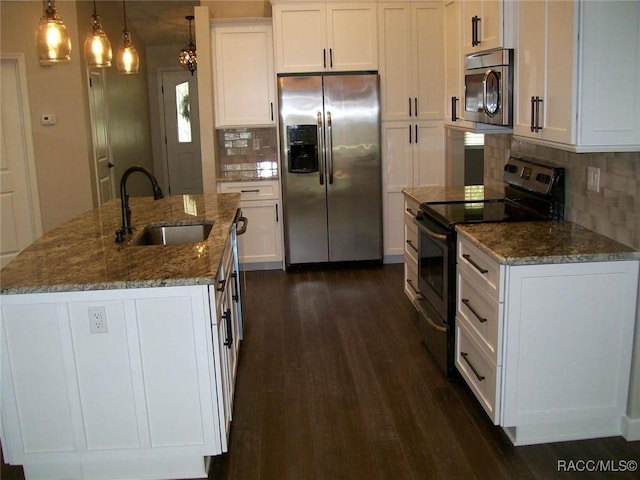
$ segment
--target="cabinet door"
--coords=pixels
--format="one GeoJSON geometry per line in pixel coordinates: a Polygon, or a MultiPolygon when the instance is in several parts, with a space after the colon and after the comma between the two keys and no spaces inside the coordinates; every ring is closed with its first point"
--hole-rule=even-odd
{"type": "Polygon", "coordinates": [[[282,262],[282,246],[280,221],[281,217],[281,209],[278,201],[258,201],[242,202],[241,207],[244,215],[248,220],[248,227],[246,233],[237,237],[240,263],[282,262]]]}
{"type": "Polygon", "coordinates": [[[531,98],[535,96],[544,96],[545,60],[545,53],[544,40],[546,36],[546,6],[544,2],[532,1],[524,1],[519,4],[516,16],[519,34],[517,41],[516,70],[514,77],[517,81],[514,94],[516,106],[514,122],[514,133],[526,136],[532,136],[532,105],[531,98]]]}
{"type": "Polygon", "coordinates": [[[81,445],[76,444],[74,423],[78,421],[79,409],[70,408],[70,399],[76,398],[78,389],[74,374],[72,349],[68,331],[61,331],[61,326],[68,322],[66,308],[58,308],[56,304],[44,302],[27,305],[15,305],[3,304],[0,325],[2,332],[2,341],[0,345],[2,390],[1,404],[2,408],[3,450],[7,462],[21,464],[32,458],[43,458],[63,452],[72,452],[81,445]],[[33,381],[34,375],[39,381],[33,381]]]}
{"type": "Polygon", "coordinates": [[[444,10],[441,2],[420,2],[413,5],[412,10],[414,39],[413,43],[415,52],[412,63],[415,69],[413,76],[415,80],[414,95],[414,115],[420,120],[441,120],[444,115],[442,100],[444,96],[444,21],[443,14],[444,10]]]}
{"type": "Polygon", "coordinates": [[[414,132],[418,130],[413,139],[414,142],[413,147],[414,151],[413,158],[413,187],[438,186],[444,186],[445,174],[444,135],[444,130],[442,126],[438,124],[418,123],[414,128],[414,132]]]}
{"type": "Polygon", "coordinates": [[[241,26],[215,26],[216,118],[216,126],[274,125],[274,76],[273,69],[271,25],[245,25],[241,26]]]}
{"type": "Polygon", "coordinates": [[[413,125],[406,122],[383,122],[382,127],[383,187],[384,191],[383,220],[384,251],[384,255],[403,255],[404,249],[404,231],[403,227],[404,217],[403,213],[404,201],[402,191],[403,187],[412,187],[413,178],[413,125]],[[411,134],[411,144],[409,138],[411,134]]]}
{"type": "Polygon", "coordinates": [[[324,70],[327,57],[326,16],[326,10],[324,4],[311,4],[278,4],[273,7],[273,19],[274,25],[276,73],[316,72],[324,70]]]}
{"type": "Polygon", "coordinates": [[[412,25],[410,4],[398,3],[380,5],[378,13],[379,21],[379,40],[380,62],[381,92],[381,114],[382,120],[406,120],[409,115],[409,102],[412,102],[413,91],[412,62],[413,54],[411,29],[412,25]]]}
{"type": "Polygon", "coordinates": [[[444,8],[445,24],[445,30],[444,34],[445,46],[445,121],[450,122],[454,122],[452,118],[462,117],[464,111],[461,107],[463,87],[463,56],[461,48],[460,9],[460,1],[452,1],[445,4],[444,8]],[[456,97],[456,111],[452,112],[452,97],[456,97]]]}
{"type": "Polygon", "coordinates": [[[377,70],[378,66],[377,51],[377,11],[374,3],[370,4],[356,3],[352,4],[327,4],[327,24],[328,50],[327,68],[336,71],[356,71],[377,70]]]}
{"type": "Polygon", "coordinates": [[[465,53],[471,53],[484,50],[506,46],[504,39],[504,19],[503,15],[505,3],[505,0],[464,0],[462,4],[463,48],[465,53]],[[478,43],[474,45],[473,19],[475,16],[479,19],[477,23],[475,38],[478,43]]]}
{"type": "Polygon", "coordinates": [[[528,2],[519,2],[517,14],[519,36],[517,45],[516,74],[518,81],[516,92],[516,112],[514,124],[514,132],[519,135],[564,143],[572,143],[574,125],[573,116],[575,111],[574,94],[575,79],[574,74],[575,22],[573,2],[528,2]],[[535,96],[543,100],[539,108],[540,116],[538,124],[543,129],[538,132],[531,132],[533,106],[530,98],[535,96]]]}

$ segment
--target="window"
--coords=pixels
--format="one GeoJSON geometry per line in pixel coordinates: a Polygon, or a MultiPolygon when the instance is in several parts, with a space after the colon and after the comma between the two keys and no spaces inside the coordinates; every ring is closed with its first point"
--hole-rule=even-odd
{"type": "Polygon", "coordinates": [[[177,137],[179,143],[188,143],[192,142],[190,115],[190,105],[189,86],[188,82],[183,82],[175,87],[176,96],[177,124],[177,137]]]}

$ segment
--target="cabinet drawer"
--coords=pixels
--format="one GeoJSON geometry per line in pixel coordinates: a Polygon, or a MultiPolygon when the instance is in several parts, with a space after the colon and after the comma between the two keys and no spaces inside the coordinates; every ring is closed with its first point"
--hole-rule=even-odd
{"type": "Polygon", "coordinates": [[[410,299],[410,300],[415,301],[418,294],[418,283],[417,264],[412,261],[407,261],[405,256],[405,283],[404,288],[405,292],[410,299]]]}
{"type": "Polygon", "coordinates": [[[415,223],[411,220],[407,221],[405,219],[405,258],[409,257],[415,262],[417,263],[418,249],[418,238],[417,227],[415,223]]]}
{"type": "Polygon", "coordinates": [[[502,304],[499,303],[484,290],[480,288],[477,281],[472,279],[464,269],[458,269],[457,280],[456,313],[459,319],[463,321],[488,356],[497,364],[501,365],[501,353],[500,342],[502,327],[502,304]]]}
{"type": "Polygon", "coordinates": [[[500,398],[498,391],[500,381],[501,369],[484,354],[479,344],[465,327],[463,322],[457,319],[456,324],[456,355],[455,364],[461,374],[488,415],[495,424],[499,424],[500,398]]]}
{"type": "Polygon", "coordinates": [[[274,181],[256,181],[252,182],[219,182],[218,187],[219,193],[241,193],[241,201],[248,200],[277,199],[279,196],[278,182],[274,181]]]}
{"type": "Polygon", "coordinates": [[[500,277],[504,267],[479,249],[465,240],[458,240],[457,264],[459,269],[466,271],[472,279],[476,280],[491,296],[499,302],[503,302],[503,293],[501,289],[500,277]]]}

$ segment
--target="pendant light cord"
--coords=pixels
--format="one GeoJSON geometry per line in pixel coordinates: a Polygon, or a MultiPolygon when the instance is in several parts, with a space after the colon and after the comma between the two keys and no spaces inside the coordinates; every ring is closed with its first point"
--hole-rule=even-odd
{"type": "Polygon", "coordinates": [[[124,31],[126,32],[128,31],[127,27],[126,16],[126,9],[125,0],[123,0],[123,8],[124,26],[124,31]]]}

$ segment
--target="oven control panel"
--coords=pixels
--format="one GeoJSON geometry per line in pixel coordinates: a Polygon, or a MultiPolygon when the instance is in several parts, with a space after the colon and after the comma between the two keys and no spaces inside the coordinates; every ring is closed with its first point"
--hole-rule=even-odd
{"type": "Polygon", "coordinates": [[[516,185],[526,190],[549,196],[554,188],[563,188],[563,185],[559,185],[564,179],[564,168],[547,166],[534,162],[515,157],[510,157],[508,162],[504,165],[503,179],[507,185],[516,185]]]}

